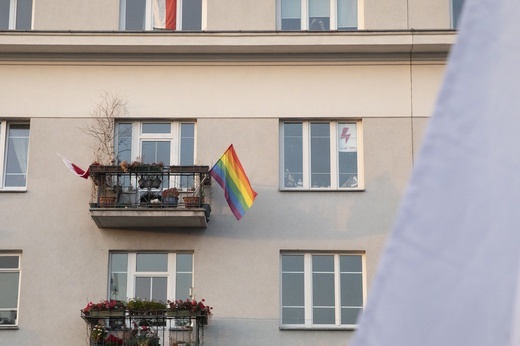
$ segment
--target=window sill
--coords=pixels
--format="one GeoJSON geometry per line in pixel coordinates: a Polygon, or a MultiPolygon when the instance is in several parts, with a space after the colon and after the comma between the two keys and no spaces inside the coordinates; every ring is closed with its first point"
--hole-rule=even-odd
{"type": "Polygon", "coordinates": [[[357,328],[357,326],[307,326],[309,327],[303,326],[280,326],[279,328],[280,330],[307,331],[355,331],[357,328]]]}
{"type": "Polygon", "coordinates": [[[27,192],[27,188],[26,187],[20,188],[7,188],[3,187],[5,188],[0,188],[0,193],[9,192],[13,192],[17,193],[22,192],[27,192]]]}
{"type": "Polygon", "coordinates": [[[8,326],[4,326],[0,325],[0,330],[17,330],[20,328],[17,326],[12,325],[8,326]]]}

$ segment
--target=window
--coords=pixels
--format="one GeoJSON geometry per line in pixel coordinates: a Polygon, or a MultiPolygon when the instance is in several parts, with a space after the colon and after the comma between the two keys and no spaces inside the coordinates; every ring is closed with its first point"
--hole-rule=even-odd
{"type": "Polygon", "coordinates": [[[32,26],[32,14],[33,0],[0,0],[0,30],[31,30],[32,26]]]}
{"type": "Polygon", "coordinates": [[[21,190],[25,189],[27,181],[28,154],[29,140],[29,124],[23,123],[12,123],[0,121],[0,157],[3,169],[0,172],[0,188],[4,190],[21,190]]]}
{"type": "Polygon", "coordinates": [[[16,326],[18,322],[19,286],[20,280],[20,255],[18,254],[0,253],[0,329],[3,327],[16,326]]]}
{"type": "Polygon", "coordinates": [[[463,6],[464,2],[464,0],[451,0],[451,10],[452,28],[457,29],[459,25],[459,21],[463,6]]]}
{"type": "Polygon", "coordinates": [[[308,328],[354,327],[364,305],[365,289],[365,281],[363,273],[364,259],[363,254],[345,253],[282,253],[281,258],[281,327],[308,328]]]}
{"type": "Polygon", "coordinates": [[[304,30],[317,31],[340,30],[357,30],[358,26],[358,0],[279,0],[278,5],[279,21],[278,26],[280,30],[304,30]]]}
{"type": "Polygon", "coordinates": [[[364,186],[358,168],[362,166],[361,144],[361,122],[354,122],[288,121],[281,124],[281,138],[280,142],[281,148],[281,188],[286,189],[359,189],[364,186]]]}
{"type": "Polygon", "coordinates": [[[185,30],[198,31],[202,30],[202,20],[203,0],[121,0],[121,5],[120,24],[121,30],[134,30],[138,31],[147,30],[161,30],[165,29],[174,30],[185,30]]]}
{"type": "Polygon", "coordinates": [[[157,122],[121,122],[117,124],[116,149],[118,162],[125,161],[131,162],[139,158],[142,163],[155,163],[162,162],[166,165],[193,165],[195,160],[195,123],[185,122],[157,122]]]}
{"type": "Polygon", "coordinates": [[[110,258],[109,297],[112,299],[123,300],[130,298],[138,297],[142,299],[156,300],[165,302],[169,299],[186,299],[191,297],[193,282],[193,253],[152,253],[148,252],[138,253],[123,253],[115,252],[110,254],[110,258]]]}

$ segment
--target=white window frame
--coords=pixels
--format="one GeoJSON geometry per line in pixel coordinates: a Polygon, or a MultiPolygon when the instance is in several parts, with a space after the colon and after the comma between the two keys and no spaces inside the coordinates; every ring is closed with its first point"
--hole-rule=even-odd
{"type": "MultiPolygon", "coordinates": [[[[26,186],[15,186],[13,187],[9,186],[5,186],[5,182],[7,163],[8,135],[8,130],[11,125],[18,125],[20,124],[25,125],[29,125],[29,134],[30,132],[30,126],[29,122],[25,122],[15,121],[14,122],[8,121],[0,121],[0,191],[27,191],[28,176],[27,172],[26,179],[26,186]]],[[[28,161],[29,163],[29,155],[30,151],[28,147],[28,161]]],[[[28,166],[26,169],[28,170],[28,166]]],[[[29,144],[30,147],[30,141],[29,144]]]]}
{"type": "MultiPolygon", "coordinates": [[[[17,26],[16,20],[17,16],[18,0],[10,0],[9,9],[9,19],[8,30],[18,30],[16,24],[17,26]]],[[[33,28],[34,18],[34,0],[33,2],[31,12],[31,26],[30,30],[34,29],[33,28]]]]}
{"type": "MultiPolygon", "coordinates": [[[[20,291],[22,273],[21,262],[21,253],[11,252],[0,252],[0,257],[7,257],[5,256],[14,257],[18,257],[18,268],[0,268],[0,273],[15,272],[19,274],[18,281],[18,289],[16,306],[15,311],[16,309],[16,315],[15,324],[5,325],[0,324],[0,329],[10,329],[18,327],[19,318],[19,314],[20,308],[19,310],[20,300],[20,291]]],[[[8,309],[0,309],[0,311],[9,311],[14,310],[10,308],[8,309]]]]}
{"type": "Polygon", "coordinates": [[[280,140],[280,156],[279,168],[280,166],[279,186],[280,190],[287,191],[299,191],[303,190],[310,191],[328,191],[332,190],[349,191],[358,191],[364,189],[364,174],[363,169],[364,165],[363,144],[363,134],[362,121],[358,120],[336,120],[332,121],[322,120],[293,120],[289,119],[280,122],[280,140]],[[310,128],[313,123],[330,123],[330,159],[331,165],[330,170],[331,178],[331,184],[330,188],[322,188],[324,187],[315,188],[311,187],[310,149],[311,151],[310,138],[310,128]],[[338,139],[337,130],[338,124],[343,124],[345,123],[355,123],[357,128],[357,173],[358,185],[354,188],[339,186],[338,157],[338,151],[337,147],[338,139]],[[301,123],[303,128],[303,141],[302,145],[303,153],[303,182],[301,187],[285,187],[284,181],[285,177],[284,152],[284,123],[301,123]]]}
{"type": "MultiPolygon", "coordinates": [[[[113,251],[109,254],[125,254],[128,256],[127,265],[127,280],[126,284],[127,292],[127,299],[135,298],[135,279],[138,277],[167,277],[167,299],[176,299],[176,288],[177,274],[182,272],[177,272],[177,267],[176,256],[179,254],[188,254],[192,255],[192,280],[189,292],[190,298],[193,298],[194,282],[194,275],[195,257],[193,252],[187,252],[143,251],[132,252],[120,251],[113,251]],[[167,254],[168,269],[167,272],[137,272],[136,268],[137,260],[137,254],[167,254]]],[[[111,298],[111,282],[110,284],[112,270],[111,266],[112,264],[110,258],[109,269],[109,275],[107,289],[107,297],[111,298]]]]}
{"type": "MultiPolygon", "coordinates": [[[[170,165],[178,165],[181,157],[181,124],[194,124],[194,160],[193,164],[197,163],[197,149],[196,145],[197,131],[196,121],[175,121],[153,120],[132,121],[132,120],[124,121],[126,120],[122,120],[117,123],[126,124],[132,124],[132,131],[131,160],[134,161],[142,158],[141,145],[143,141],[170,141],[171,145],[170,150],[170,165]],[[171,125],[171,133],[142,133],[142,125],[145,123],[162,123],[171,125]]],[[[116,154],[118,149],[117,147],[116,147],[116,154]]]]}
{"type": "MultiPolygon", "coordinates": [[[[153,31],[153,4],[152,0],[146,0],[145,11],[145,31],[153,31]]],[[[120,0],[120,30],[125,31],[126,29],[126,0],[120,0]]],[[[176,29],[174,30],[181,31],[182,29],[182,6],[183,0],[177,0],[176,23],[176,29]]],[[[201,23],[201,31],[206,30],[207,26],[207,0],[202,0],[201,23]]]]}
{"type": "Polygon", "coordinates": [[[367,291],[366,274],[366,262],[365,253],[361,251],[330,252],[320,251],[305,252],[287,251],[280,252],[280,276],[279,280],[280,284],[280,308],[279,312],[280,316],[280,329],[299,329],[328,330],[332,329],[349,330],[353,330],[357,328],[357,324],[341,324],[341,288],[340,282],[341,278],[340,265],[340,256],[348,255],[361,257],[362,269],[362,286],[363,302],[362,311],[366,304],[367,291]],[[334,256],[334,261],[335,311],[335,324],[313,324],[313,297],[312,279],[313,274],[312,267],[312,255],[323,255],[334,256]],[[300,255],[304,256],[304,316],[305,324],[283,324],[282,315],[283,311],[282,290],[282,257],[285,255],[300,255]]]}
{"type": "MultiPolygon", "coordinates": [[[[305,31],[309,30],[309,22],[308,18],[309,6],[309,0],[300,0],[300,7],[301,11],[300,16],[301,26],[300,31],[305,31]]],[[[330,22],[330,27],[327,31],[331,31],[338,30],[337,19],[337,0],[330,0],[329,4],[330,22]]],[[[357,0],[357,26],[356,30],[362,30],[364,27],[364,19],[363,15],[364,11],[364,0],[357,0]]],[[[277,0],[277,27],[280,31],[282,27],[282,15],[281,17],[282,9],[282,0],[277,0]]]]}

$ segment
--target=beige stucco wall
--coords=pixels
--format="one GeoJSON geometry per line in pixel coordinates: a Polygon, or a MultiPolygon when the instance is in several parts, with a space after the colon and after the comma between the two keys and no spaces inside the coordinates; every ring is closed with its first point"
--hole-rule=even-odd
{"type": "Polygon", "coordinates": [[[205,298],[214,308],[215,315],[205,331],[205,344],[210,345],[300,345],[313,344],[344,345],[353,332],[279,331],[280,250],[366,250],[366,277],[370,287],[387,235],[391,228],[430,114],[444,67],[437,62],[412,64],[405,62],[368,63],[354,62],[263,63],[255,62],[227,63],[118,63],[52,62],[44,63],[11,61],[0,64],[0,119],[31,118],[30,152],[27,193],[0,193],[2,249],[19,249],[23,250],[19,331],[1,331],[2,340],[13,345],[66,343],[77,345],[86,344],[86,327],[78,312],[88,301],[106,298],[109,250],[188,250],[194,252],[196,298],[205,298]],[[229,144],[233,143],[258,197],[244,218],[237,222],[226,204],[222,189],[214,183],[209,196],[213,212],[206,230],[144,231],[97,229],[89,214],[91,182],[76,177],[62,164],[57,152],[85,168],[93,158],[90,140],[80,129],[90,120],[87,116],[103,90],[126,98],[130,116],[137,118],[188,118],[197,120],[197,164],[213,165],[229,144]],[[361,192],[281,192],[278,188],[279,160],[279,120],[290,118],[362,119],[365,190],[361,192]],[[34,311],[52,311],[58,305],[61,311],[46,319],[34,311]],[[64,332],[56,333],[56,325],[64,332]]]}
{"type": "Polygon", "coordinates": [[[410,65],[405,63],[382,64],[374,63],[312,64],[291,65],[261,64],[246,65],[240,64],[192,64],[102,65],[75,63],[62,66],[54,64],[20,64],[0,64],[0,78],[5,81],[16,80],[16,83],[0,83],[0,92],[4,97],[0,111],[3,116],[22,117],[86,117],[102,91],[110,92],[128,100],[129,116],[134,117],[180,117],[195,118],[218,117],[323,117],[327,118],[342,117],[399,117],[410,114],[412,105],[410,84],[413,80],[413,107],[415,115],[426,116],[430,114],[443,69],[439,64],[414,66],[412,80],[410,76],[410,65]]]}
{"type": "Polygon", "coordinates": [[[207,30],[276,30],[276,0],[253,1],[233,0],[207,0],[207,30]]]}
{"type": "Polygon", "coordinates": [[[33,30],[119,30],[119,0],[91,0],[87,1],[79,0],[38,0],[34,2],[33,15],[33,30]]]}

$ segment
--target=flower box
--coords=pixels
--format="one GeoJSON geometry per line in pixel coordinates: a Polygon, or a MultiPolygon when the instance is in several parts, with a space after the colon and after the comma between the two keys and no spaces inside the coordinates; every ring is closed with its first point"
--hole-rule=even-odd
{"type": "Polygon", "coordinates": [[[188,196],[184,197],[183,196],[184,203],[186,208],[189,208],[200,207],[200,197],[188,196]]]}
{"type": "Polygon", "coordinates": [[[102,318],[111,317],[124,317],[125,315],[125,311],[123,310],[92,310],[85,316],[92,317],[102,318]]]}

